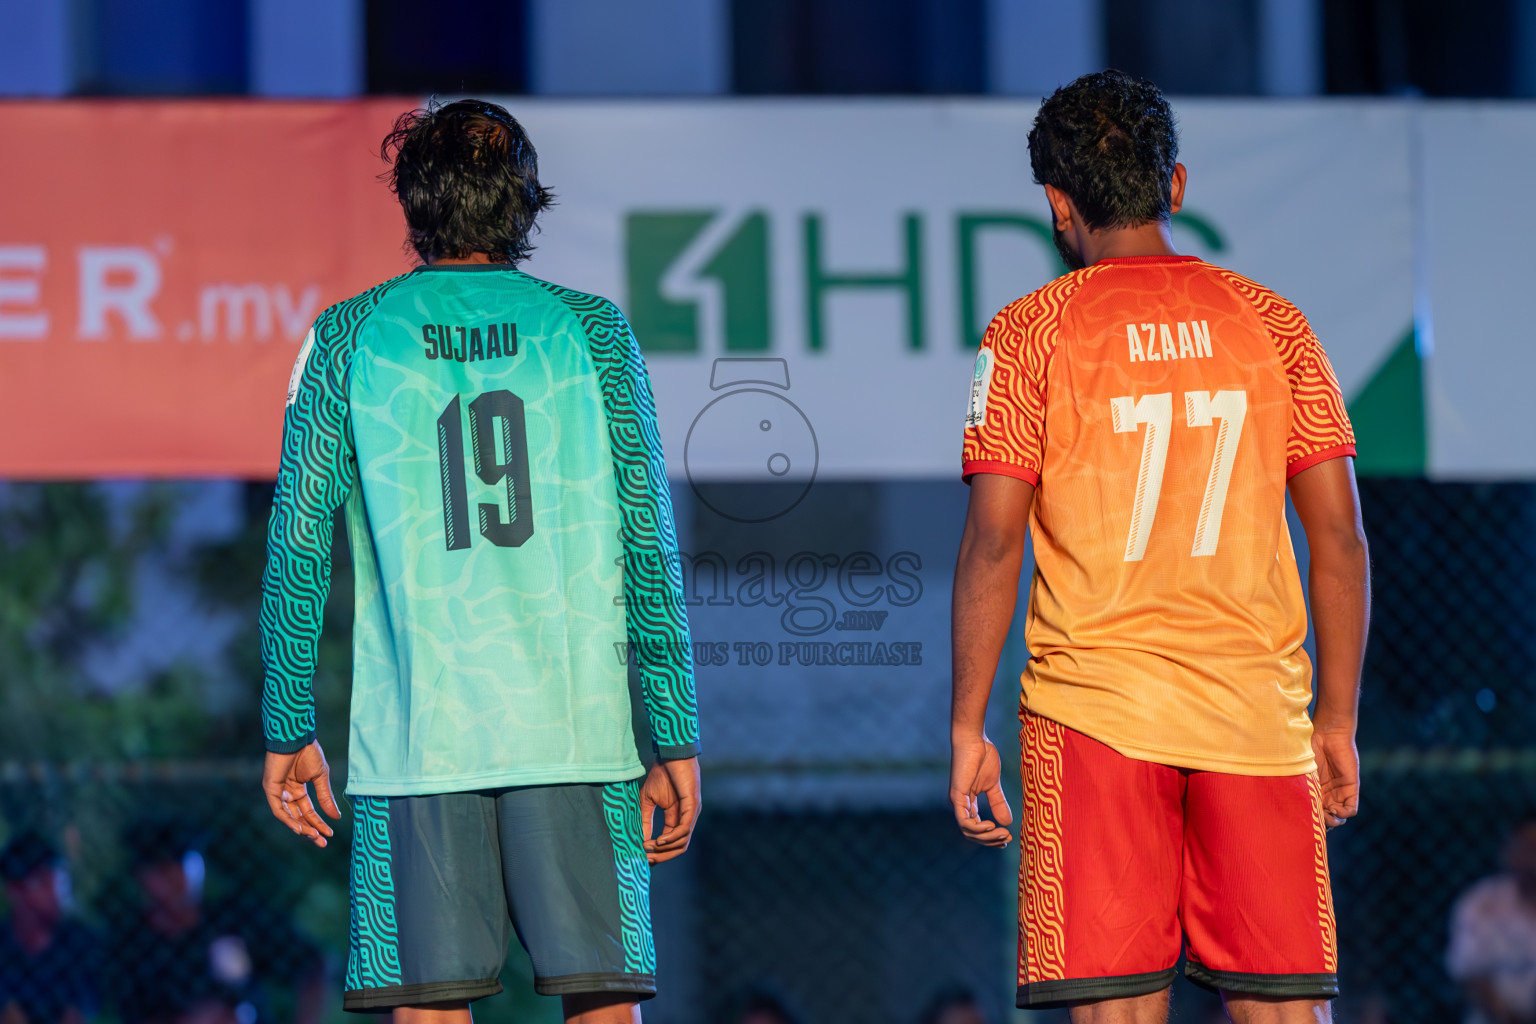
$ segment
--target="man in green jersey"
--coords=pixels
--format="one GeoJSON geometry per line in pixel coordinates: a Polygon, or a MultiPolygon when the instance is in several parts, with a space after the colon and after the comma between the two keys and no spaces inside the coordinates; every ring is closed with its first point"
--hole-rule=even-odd
{"type": "Polygon", "coordinates": [[[469,1024],[469,1002],[497,992],[511,924],[529,951],[540,993],[562,995],[567,1019],[588,1024],[639,1021],[638,1001],[656,992],[647,867],[685,851],[699,810],[698,731],[691,653],[670,500],[648,377],[632,332],[612,302],[537,280],[517,270],[537,215],[552,199],[537,181],[536,154],[521,126],[502,107],[469,99],[401,116],[383,147],[421,267],[324,311],[308,335],[292,375],[263,590],[265,792],[274,816],[322,848],[333,831],[318,812],[340,817],[315,732],[311,685],[329,577],[333,514],[344,507],[357,584],[348,792],[356,810],[345,1009],[395,1012],[397,1024],[469,1024]],[[637,670],[658,762],[647,774],[633,740],[628,670],[637,670]],[[646,839],[660,807],[666,828],[646,839]]]}

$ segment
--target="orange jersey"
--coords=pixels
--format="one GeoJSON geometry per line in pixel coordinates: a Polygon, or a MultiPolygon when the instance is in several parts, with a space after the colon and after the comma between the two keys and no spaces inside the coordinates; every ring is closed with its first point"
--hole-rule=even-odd
{"type": "Polygon", "coordinates": [[[1292,304],[1262,286],[1190,256],[1111,258],[1058,279],[1008,306],[992,320],[978,357],[966,424],[963,472],[1013,475],[1038,486],[1031,521],[1036,566],[1025,629],[1031,658],[1022,678],[1024,707],[1139,759],[1184,767],[1250,775],[1296,775],[1314,769],[1310,743],[1311,663],[1302,649],[1307,613],[1284,512],[1287,478],[1326,459],[1354,454],[1354,439],[1334,373],[1307,321],[1292,304]]]}

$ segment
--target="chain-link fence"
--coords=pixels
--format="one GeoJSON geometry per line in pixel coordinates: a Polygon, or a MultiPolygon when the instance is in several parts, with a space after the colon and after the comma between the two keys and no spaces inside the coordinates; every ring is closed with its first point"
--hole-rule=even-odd
{"type": "MultiPolygon", "coordinates": [[[[28,1021],[59,1008],[54,998],[129,1020],[292,1020],[320,1002],[339,936],[346,937],[347,883],[337,856],[323,864],[273,830],[269,813],[259,798],[260,762],[246,761],[160,764],[0,765],[0,809],[15,851],[20,837],[32,832],[62,855],[68,871],[54,895],[67,910],[69,924],[56,935],[72,966],[40,953],[30,957],[31,972],[0,961],[0,1002],[12,1001],[28,1021]]],[[[48,895],[24,888],[49,876],[37,855],[7,866],[7,896],[15,925],[48,918],[48,895]]],[[[17,943],[0,939],[0,947],[14,959],[23,954],[17,943]]]]}
{"type": "MultiPolygon", "coordinates": [[[[710,809],[690,855],[654,873],[655,919],[664,986],[647,1019],[664,1024],[724,1023],[754,992],[773,996],[806,1022],[919,1021],[921,1008],[945,989],[970,991],[991,1021],[1008,1019],[1016,858],[962,843],[945,809],[761,811],[738,805],[710,809]]],[[[346,853],[350,837],[345,819],[330,851],[304,848],[272,821],[256,793],[257,764],[239,762],[78,769],[9,765],[0,771],[0,807],[7,822],[28,823],[58,837],[69,860],[75,910],[99,942],[85,972],[107,1016],[139,1010],[155,987],[161,1010],[227,1002],[236,1019],[293,1020],[320,979],[323,1012],[334,1019],[347,933],[346,853]],[[198,893],[205,920],[183,934],[156,904],[177,898],[155,875],[158,857],[198,893]],[[135,834],[146,821],[187,843],[144,849],[135,834]]],[[[1345,993],[1341,1019],[1435,1022],[1455,1019],[1460,997],[1443,969],[1449,908],[1457,895],[1495,865],[1502,830],[1536,804],[1536,752],[1400,752],[1366,754],[1366,810],[1330,839],[1345,993]]],[[[526,965],[518,957],[505,977],[511,992],[477,1014],[480,1020],[558,1019],[554,1004],[529,994],[526,965]]],[[[1201,995],[1181,991],[1182,1021],[1206,1007],[1201,995]]]]}
{"type": "Polygon", "coordinates": [[[1536,728],[1536,485],[1524,483],[1432,483],[1417,479],[1366,479],[1359,483],[1373,566],[1374,602],[1371,638],[1366,661],[1360,739],[1364,747],[1527,747],[1533,744],[1536,728]]]}
{"type": "MultiPolygon", "coordinates": [[[[944,802],[947,655],[942,614],[964,491],[917,484],[821,486],[806,503],[807,520],[749,534],[694,520],[680,495],[685,547],[715,553],[739,583],[749,556],[765,553],[784,565],[802,551],[822,552],[830,571],[824,589],[783,587],[783,602],[768,608],[711,602],[716,591],[696,588],[695,639],[724,645],[727,665],[700,665],[707,807],[694,850],[655,872],[652,895],[663,994],[645,1009],[651,1024],[738,1024],[744,1005],[780,1003],[805,1024],[915,1023],[941,992],[969,993],[987,1021],[1011,1020],[1016,854],[977,849],[959,839],[944,802]],[[836,607],[839,567],[857,566],[859,594],[887,586],[884,626],[865,637],[922,649],[919,662],[876,672],[827,673],[780,651],[787,612],[824,597],[836,607]],[[756,665],[750,655],[761,642],[773,650],[773,664],[756,665]]],[[[1343,988],[1339,1019],[1372,1024],[1453,1021],[1461,1012],[1460,994],[1444,968],[1450,906],[1469,884],[1499,869],[1499,846],[1510,825],[1536,809],[1536,600],[1536,485],[1436,485],[1419,480],[1361,481],[1373,557],[1376,603],[1361,733],[1365,790],[1361,816],[1330,836],[1343,988]]],[[[34,827],[64,850],[73,883],[73,912],[98,943],[83,960],[104,1020],[122,1019],[136,971],[188,990],[193,972],[218,982],[198,997],[233,1021],[304,1019],[317,996],[328,1018],[337,1021],[346,940],[348,820],[328,851],[308,849],[271,821],[257,789],[258,752],[251,741],[237,760],[10,761],[0,750],[0,840],[34,827]],[[176,945],[178,885],[197,890],[199,940],[176,945]]],[[[344,707],[346,572],[330,611],[322,724],[339,774],[344,707]]],[[[514,945],[505,994],[476,1007],[479,1022],[558,1020],[558,1001],[531,995],[527,964],[514,945]]],[[[232,592],[259,563],[259,493],[247,533],[229,540],[212,561],[232,592]]],[[[1175,993],[1175,1020],[1205,1022],[1210,1000],[1182,985],[1175,993]]],[[[1008,737],[1014,688],[1000,681],[994,703],[994,736],[1008,737]]],[[[1008,680],[1022,655],[1014,640],[1006,656],[1008,680]]]]}
{"type": "Polygon", "coordinates": [[[1498,869],[1500,844],[1509,828],[1536,809],[1536,750],[1405,750],[1366,753],[1361,816],[1333,835],[1330,847],[1340,942],[1341,982],[1353,1006],[1378,1003],[1395,1023],[1456,1020],[1462,1000],[1445,967],[1450,909],[1470,884],[1498,869]]]}

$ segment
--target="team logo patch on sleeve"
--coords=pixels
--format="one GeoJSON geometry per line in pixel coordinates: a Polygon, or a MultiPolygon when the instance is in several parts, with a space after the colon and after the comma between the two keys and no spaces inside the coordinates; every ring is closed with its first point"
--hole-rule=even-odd
{"type": "Polygon", "coordinates": [[[994,363],[993,355],[990,349],[983,348],[978,354],[973,375],[966,418],[966,430],[978,427],[984,422],[994,363]]]}
{"type": "Polygon", "coordinates": [[[287,393],[286,406],[292,406],[296,401],[299,385],[306,365],[315,341],[315,333],[312,327],[306,336],[291,373],[287,393]]]}

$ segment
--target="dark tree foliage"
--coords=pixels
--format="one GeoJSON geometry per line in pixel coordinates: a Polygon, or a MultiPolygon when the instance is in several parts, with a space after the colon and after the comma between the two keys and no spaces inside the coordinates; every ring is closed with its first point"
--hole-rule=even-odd
{"type": "Polygon", "coordinates": [[[107,497],[93,485],[68,483],[6,484],[0,491],[0,701],[0,760],[73,760],[170,752],[199,717],[191,681],[171,672],[138,692],[110,694],[89,679],[81,667],[88,652],[118,636],[132,618],[134,573],[140,558],[163,545],[169,515],[164,493],[152,491],[116,520],[107,497]]]}

